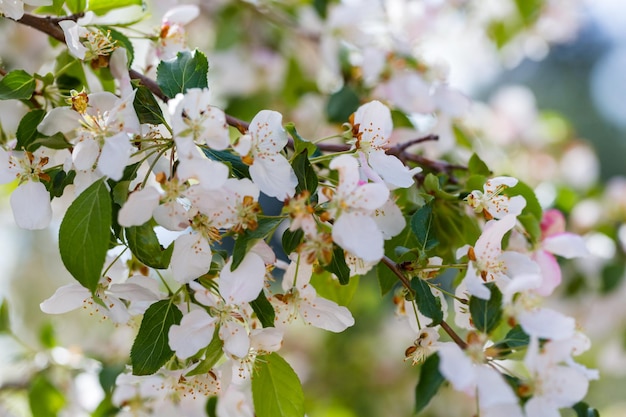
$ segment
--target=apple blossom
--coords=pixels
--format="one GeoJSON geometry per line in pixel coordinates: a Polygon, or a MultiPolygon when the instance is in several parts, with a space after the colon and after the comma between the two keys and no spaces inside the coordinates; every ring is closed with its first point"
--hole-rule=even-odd
{"type": "Polygon", "coordinates": [[[517,179],[510,177],[497,177],[487,180],[483,187],[483,191],[475,190],[470,193],[466,198],[469,205],[478,213],[484,213],[487,219],[495,218],[500,219],[507,215],[519,216],[526,205],[525,197],[519,196],[509,197],[501,194],[505,188],[514,186],[518,183],[517,179]]]}
{"type": "Polygon", "coordinates": [[[283,201],[288,197],[293,197],[295,193],[295,188],[298,182],[295,173],[286,158],[280,153],[287,144],[288,140],[287,135],[282,125],[282,115],[278,112],[267,110],[262,110],[251,121],[247,133],[239,138],[234,148],[242,157],[242,161],[250,165],[250,175],[263,193],[283,201]]]}

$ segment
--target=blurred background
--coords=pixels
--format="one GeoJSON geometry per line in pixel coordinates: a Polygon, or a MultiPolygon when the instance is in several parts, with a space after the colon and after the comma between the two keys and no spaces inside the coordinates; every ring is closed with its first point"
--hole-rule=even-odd
{"type": "MultiPolygon", "coordinates": [[[[424,1],[402,26],[413,31],[410,40],[420,39],[415,53],[448,85],[475,100],[465,116],[454,121],[454,135],[457,141],[468,141],[496,173],[514,175],[534,187],[543,206],[560,208],[569,218],[569,229],[585,236],[592,257],[564,264],[564,283],[548,302],[576,318],[579,325],[592,340],[592,348],[580,361],[601,371],[601,380],[592,382],[586,401],[605,417],[626,416],[626,286],[623,279],[626,242],[626,34],[626,3],[616,0],[528,1],[536,7],[529,12],[512,0],[470,1],[430,1],[424,1]]],[[[72,279],[62,266],[55,242],[64,201],[54,202],[57,220],[49,230],[32,232],[16,229],[7,198],[14,184],[0,186],[0,300],[6,300],[12,333],[0,333],[0,416],[28,416],[39,393],[46,393],[45,401],[58,401],[62,416],[90,415],[125,364],[135,329],[120,327],[80,311],[50,317],[40,312],[38,304],[72,279]],[[45,387],[50,380],[56,380],[68,399],[45,387]],[[44,380],[34,377],[44,368],[54,376],[44,380]]],[[[188,44],[206,52],[210,63],[210,84],[218,104],[231,114],[248,120],[261,108],[273,108],[283,112],[305,138],[319,138],[339,129],[329,102],[349,84],[344,74],[358,68],[358,59],[332,63],[318,43],[334,30],[357,30],[342,20],[336,2],[220,1],[199,3],[202,14],[187,26],[188,44]],[[320,9],[329,16],[325,27],[320,9]]],[[[411,416],[418,370],[403,361],[405,350],[412,342],[406,323],[396,317],[390,294],[382,298],[375,277],[368,274],[353,284],[356,292],[348,305],[358,324],[339,335],[310,330],[293,332],[285,342],[284,354],[303,380],[309,417],[411,416]]],[[[2,68],[46,73],[48,59],[57,53],[42,34],[3,19],[0,24],[2,68]]],[[[473,410],[463,396],[446,387],[424,414],[428,416],[470,416],[473,410]]],[[[156,0],[147,2],[149,17],[140,26],[148,34],[157,34],[162,17],[174,2],[156,0]]],[[[0,102],[0,126],[9,140],[23,110],[13,102],[0,102]]],[[[149,74],[155,70],[149,42],[136,41],[134,66],[149,74]]],[[[425,149],[437,158],[463,158],[463,151],[425,149]]],[[[392,17],[394,8],[409,7],[409,2],[397,1],[383,2],[392,17]]],[[[418,119],[414,125],[425,134],[434,128],[418,119]]],[[[369,21],[365,10],[355,21],[369,21]]]]}

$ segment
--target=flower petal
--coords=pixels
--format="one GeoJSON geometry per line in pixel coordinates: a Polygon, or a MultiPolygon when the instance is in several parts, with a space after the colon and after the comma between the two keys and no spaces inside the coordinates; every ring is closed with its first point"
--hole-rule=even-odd
{"type": "Polygon", "coordinates": [[[240,305],[245,302],[249,302],[256,299],[263,288],[265,275],[265,264],[260,256],[252,252],[249,252],[234,271],[231,271],[232,258],[226,263],[220,274],[219,285],[219,292],[223,296],[227,303],[240,305]]]}
{"type": "Polygon", "coordinates": [[[133,148],[126,133],[122,132],[106,139],[99,158],[97,168],[103,175],[107,176],[116,182],[121,179],[125,168],[130,158],[133,148]]]}
{"type": "Polygon", "coordinates": [[[183,316],[180,325],[172,325],[169,330],[168,337],[168,342],[171,349],[175,352],[177,357],[181,359],[186,359],[192,356],[211,342],[215,329],[215,318],[210,316],[204,309],[196,309],[183,316]]]}
{"type": "Polygon", "coordinates": [[[298,182],[295,172],[285,157],[279,154],[275,154],[267,157],[257,157],[249,170],[252,179],[259,187],[262,192],[269,196],[277,198],[282,201],[289,197],[293,197],[295,193],[295,188],[298,182]]]}
{"type": "Polygon", "coordinates": [[[146,187],[138,191],[132,192],[118,213],[118,223],[124,227],[128,227],[141,225],[147,222],[152,216],[153,211],[159,205],[160,194],[157,189],[150,187],[146,187]]]}
{"type": "Polygon", "coordinates": [[[371,217],[356,213],[346,213],[341,215],[334,224],[332,232],[333,241],[346,250],[368,262],[372,262],[380,260],[384,254],[384,243],[383,236],[376,223],[371,217]]]}
{"type": "Polygon", "coordinates": [[[15,189],[11,195],[10,201],[15,221],[20,228],[31,230],[45,229],[49,226],[52,216],[52,212],[50,202],[50,195],[43,184],[39,182],[28,181],[15,189]]]}
{"type": "Polygon", "coordinates": [[[415,175],[423,170],[418,167],[410,169],[405,165],[395,156],[386,154],[383,149],[376,151],[370,151],[368,159],[370,165],[381,177],[385,182],[396,188],[408,188],[414,184],[414,175],[415,175]]]}
{"type": "Polygon", "coordinates": [[[170,264],[174,278],[179,282],[185,284],[195,279],[204,274],[209,270],[212,259],[212,254],[210,244],[199,234],[184,234],[176,238],[170,264]]]}
{"type": "Polygon", "coordinates": [[[81,307],[86,300],[91,298],[91,292],[80,284],[74,283],[59,287],[52,296],[41,303],[40,308],[44,313],[51,314],[62,314],[81,307]]]}

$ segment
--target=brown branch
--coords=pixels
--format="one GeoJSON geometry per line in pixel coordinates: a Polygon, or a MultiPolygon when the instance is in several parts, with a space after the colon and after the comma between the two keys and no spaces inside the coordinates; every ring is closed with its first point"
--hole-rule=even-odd
{"type": "Polygon", "coordinates": [[[441,326],[444,330],[460,348],[465,350],[467,347],[467,343],[463,340],[460,337],[444,320],[440,324],[441,326]]]}
{"type": "MultiPolygon", "coordinates": [[[[62,29],[58,25],[59,20],[53,19],[43,18],[28,14],[24,14],[22,18],[17,21],[17,22],[36,29],[42,32],[47,34],[53,38],[61,42],[65,43],[65,37],[62,29]]],[[[67,20],[66,18],[61,20],[67,20]]]]}

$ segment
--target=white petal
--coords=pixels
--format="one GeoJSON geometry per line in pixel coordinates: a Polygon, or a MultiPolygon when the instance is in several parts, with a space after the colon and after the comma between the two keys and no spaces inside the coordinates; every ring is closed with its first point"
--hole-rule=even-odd
{"type": "Polygon", "coordinates": [[[574,319],[554,310],[546,308],[539,308],[534,310],[521,313],[517,318],[520,325],[527,334],[541,338],[556,340],[569,338],[574,335],[576,324],[574,319]]]}
{"type": "Polygon", "coordinates": [[[121,180],[125,168],[130,158],[133,148],[126,133],[120,132],[114,136],[107,138],[104,145],[99,159],[97,169],[104,175],[115,181],[121,180]]]}
{"type": "Polygon", "coordinates": [[[100,148],[95,139],[88,137],[76,144],[72,153],[72,159],[75,169],[87,171],[92,169],[96,162],[100,153],[100,148]]]}
{"type": "Polygon", "coordinates": [[[212,259],[212,254],[210,244],[199,234],[183,234],[177,238],[175,242],[170,264],[174,278],[181,283],[188,283],[193,280],[204,274],[209,270],[212,259]]]}
{"type": "Polygon", "coordinates": [[[282,287],[284,291],[290,290],[295,284],[297,289],[301,289],[310,282],[313,271],[313,265],[306,262],[302,256],[298,262],[296,255],[296,260],[292,261],[287,268],[283,276],[282,283],[282,287]]]}
{"type": "Polygon", "coordinates": [[[406,227],[406,222],[399,207],[390,198],[384,205],[376,209],[375,212],[374,219],[379,229],[382,233],[384,239],[389,239],[399,234],[406,227]]]}
{"type": "Polygon", "coordinates": [[[438,352],[440,359],[439,370],[446,380],[450,381],[456,390],[466,392],[471,392],[476,385],[476,373],[473,365],[471,361],[459,347],[455,343],[450,342],[439,345],[438,352]]]}
{"type": "Polygon", "coordinates": [[[359,133],[361,133],[361,140],[365,142],[370,142],[373,146],[380,147],[384,147],[388,145],[388,141],[393,129],[393,124],[390,109],[380,102],[375,100],[367,103],[359,107],[355,113],[354,118],[354,124],[359,126],[359,133]]]}
{"type": "Polygon", "coordinates": [[[389,198],[389,190],[385,185],[378,183],[365,183],[367,184],[358,185],[349,196],[344,196],[344,201],[349,207],[367,211],[372,211],[377,209],[384,205],[389,198]]]}
{"type": "Polygon", "coordinates": [[[562,275],[559,263],[551,253],[543,250],[538,250],[533,255],[533,260],[539,265],[541,273],[542,281],[540,285],[535,290],[536,293],[544,297],[549,296],[562,281],[562,275]]]}
{"type": "Polygon", "coordinates": [[[157,189],[150,187],[146,187],[138,191],[132,192],[118,213],[118,223],[124,227],[137,226],[146,223],[152,216],[153,210],[159,205],[160,194],[157,189]]]}
{"type": "Polygon", "coordinates": [[[84,301],[91,298],[91,292],[79,284],[68,284],[57,289],[53,295],[40,304],[40,308],[44,313],[51,314],[60,314],[68,312],[78,308],[82,306],[84,301]]]}
{"type": "Polygon", "coordinates": [[[182,158],[177,171],[178,178],[183,181],[193,178],[200,182],[200,187],[209,190],[216,190],[222,187],[228,178],[229,174],[229,170],[227,166],[219,162],[201,158],[182,158]]]}
{"type": "Polygon", "coordinates": [[[185,25],[195,19],[199,14],[199,10],[198,6],[194,5],[183,5],[174,7],[166,12],[162,19],[164,23],[168,23],[169,24],[173,23],[183,25],[185,25]]]}
{"type": "Polygon", "coordinates": [[[80,127],[80,114],[68,107],[56,107],[46,114],[42,122],[38,125],[37,130],[45,135],[50,136],[58,132],[67,133],[80,127]]]}
{"type": "Polygon", "coordinates": [[[475,368],[478,392],[478,401],[481,407],[488,408],[495,405],[506,404],[517,404],[518,400],[511,387],[505,381],[501,373],[487,365],[480,365],[475,368]]]}
{"type": "Polygon", "coordinates": [[[540,417],[561,417],[561,413],[559,412],[558,408],[549,398],[539,397],[533,397],[523,406],[527,416],[540,417]]]}
{"type": "Polygon", "coordinates": [[[61,28],[62,28],[64,35],[66,43],[71,54],[77,58],[83,60],[88,49],[81,43],[80,38],[85,29],[72,20],[63,20],[58,23],[61,28]]]}
{"type": "Polygon", "coordinates": [[[333,241],[346,250],[368,262],[372,262],[380,260],[384,254],[384,243],[383,236],[375,222],[371,217],[354,213],[346,213],[341,215],[334,224],[332,232],[333,241]]]}
{"type": "Polygon", "coordinates": [[[219,292],[223,296],[227,303],[240,305],[245,302],[249,302],[255,300],[259,295],[264,286],[265,270],[265,264],[260,256],[254,253],[249,252],[234,271],[230,270],[232,262],[232,258],[226,263],[220,274],[219,285],[219,292]]]}
{"type": "Polygon", "coordinates": [[[250,340],[245,328],[242,325],[231,320],[222,323],[219,330],[219,336],[224,342],[223,351],[238,358],[242,358],[248,355],[250,344],[250,340]]]}
{"type": "Polygon", "coordinates": [[[336,303],[330,300],[325,299],[321,297],[318,297],[313,300],[308,302],[303,300],[300,305],[300,312],[305,322],[316,327],[336,333],[341,332],[355,323],[354,319],[350,311],[345,306],[340,306],[336,303]]]}
{"type": "Polygon", "coordinates": [[[186,209],[177,201],[170,201],[156,207],[152,213],[155,220],[158,224],[171,231],[180,231],[185,229],[189,226],[189,222],[186,209]]]}
{"type": "Polygon", "coordinates": [[[546,238],[542,242],[542,247],[543,249],[556,255],[564,257],[569,259],[577,257],[584,257],[590,254],[589,253],[584,240],[581,236],[574,234],[565,232],[563,233],[554,234],[546,238]]]}
{"type": "Polygon", "coordinates": [[[278,153],[287,145],[288,140],[287,135],[282,125],[282,115],[276,111],[262,110],[251,120],[249,127],[249,132],[252,136],[257,152],[278,153]]]}
{"type": "Polygon", "coordinates": [[[329,165],[330,169],[337,170],[339,171],[339,183],[337,187],[337,193],[341,195],[349,195],[358,185],[360,180],[359,167],[357,160],[353,156],[344,154],[334,158],[329,165]]]}
{"type": "Polygon", "coordinates": [[[383,150],[369,152],[368,160],[370,165],[382,178],[386,182],[394,187],[407,188],[414,184],[414,175],[422,171],[420,167],[410,169],[405,165],[395,156],[386,154],[383,150]]]}
{"type": "Polygon", "coordinates": [[[172,325],[169,330],[168,337],[169,346],[175,352],[177,357],[181,359],[187,359],[209,344],[213,336],[216,319],[212,317],[203,309],[196,309],[183,316],[180,325],[172,325]]]}
{"type": "Polygon", "coordinates": [[[503,217],[501,220],[494,220],[490,221],[486,224],[483,232],[476,243],[474,249],[476,256],[479,260],[486,259],[495,260],[501,255],[501,245],[504,235],[516,225],[516,217],[512,215],[503,217]]]}
{"type": "Polygon", "coordinates": [[[251,345],[256,351],[273,352],[278,351],[282,347],[283,331],[272,327],[268,327],[270,328],[255,329],[250,332],[250,341],[251,345]]]}
{"type": "Polygon", "coordinates": [[[249,170],[252,179],[259,187],[261,191],[267,195],[283,201],[288,197],[293,197],[295,193],[295,188],[298,183],[295,173],[285,157],[279,154],[276,154],[262,158],[257,157],[249,170]]]}
{"type": "Polygon", "coordinates": [[[474,267],[472,263],[469,263],[467,271],[465,276],[463,282],[469,294],[478,298],[486,300],[489,300],[491,295],[490,291],[484,284],[484,282],[478,274],[474,267]]]}
{"type": "Polygon", "coordinates": [[[21,228],[31,230],[35,230],[47,228],[50,223],[52,215],[50,200],[50,195],[43,184],[39,182],[28,181],[15,189],[11,195],[10,202],[14,218],[17,225],[21,228]]]}

